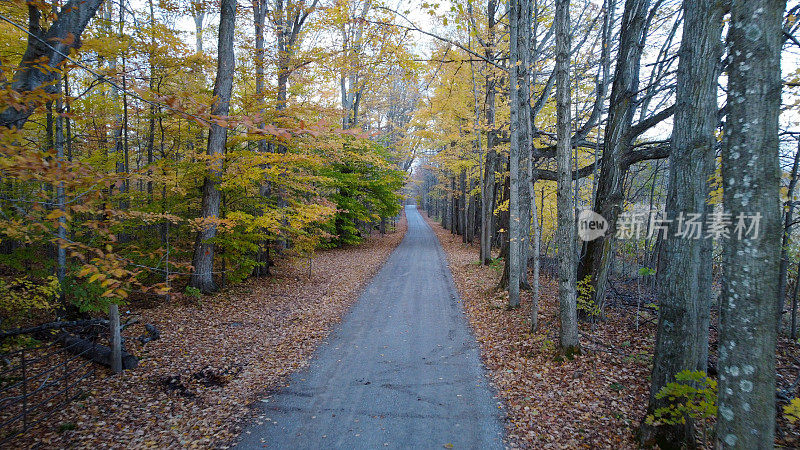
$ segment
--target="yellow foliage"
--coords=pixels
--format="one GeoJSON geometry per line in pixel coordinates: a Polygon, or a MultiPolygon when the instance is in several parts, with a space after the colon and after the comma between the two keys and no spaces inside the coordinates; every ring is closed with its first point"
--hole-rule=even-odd
{"type": "Polygon", "coordinates": [[[53,300],[60,294],[60,286],[58,281],[55,277],[51,276],[42,281],[34,280],[29,277],[14,278],[10,280],[0,279],[0,310],[4,316],[14,318],[36,311],[44,311],[51,310],[54,306],[53,300]]]}
{"type": "Polygon", "coordinates": [[[789,404],[783,406],[783,410],[785,418],[791,423],[794,423],[800,420],[800,398],[792,398],[789,404]]]}

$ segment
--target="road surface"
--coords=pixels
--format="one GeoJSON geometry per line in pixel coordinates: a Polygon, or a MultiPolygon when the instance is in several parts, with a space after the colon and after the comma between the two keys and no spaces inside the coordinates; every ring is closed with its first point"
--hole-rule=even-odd
{"type": "Polygon", "coordinates": [[[239,436],[238,448],[325,449],[410,448],[467,448],[482,449],[503,448],[503,432],[498,405],[480,363],[478,345],[467,326],[444,254],[435,235],[414,206],[406,206],[408,229],[405,237],[328,340],[317,351],[308,368],[291,376],[287,387],[261,402],[262,415],[239,436]]]}

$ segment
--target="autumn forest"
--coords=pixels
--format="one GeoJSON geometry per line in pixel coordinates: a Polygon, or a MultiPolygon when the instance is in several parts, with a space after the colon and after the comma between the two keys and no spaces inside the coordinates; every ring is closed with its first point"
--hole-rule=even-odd
{"type": "Polygon", "coordinates": [[[11,0],[0,3],[0,447],[485,448],[792,448],[800,446],[800,343],[797,320],[800,291],[800,238],[796,229],[800,159],[800,3],[786,0],[456,0],[445,2],[358,0],[11,0]]]}

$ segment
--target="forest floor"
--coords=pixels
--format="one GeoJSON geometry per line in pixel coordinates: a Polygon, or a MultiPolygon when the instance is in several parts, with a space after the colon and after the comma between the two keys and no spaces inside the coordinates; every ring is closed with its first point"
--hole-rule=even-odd
{"type": "Polygon", "coordinates": [[[413,206],[406,206],[408,229],[405,237],[334,332],[316,352],[308,368],[293,375],[285,382],[286,387],[263,399],[262,414],[241,433],[237,448],[248,449],[422,449],[445,448],[495,450],[504,448],[502,412],[480,360],[479,345],[471,334],[436,236],[413,206]]]}
{"type": "Polygon", "coordinates": [[[644,415],[648,392],[647,384],[655,327],[652,321],[643,320],[634,340],[632,318],[611,309],[608,321],[591,330],[590,324],[581,324],[581,344],[584,353],[572,360],[561,360],[556,350],[559,330],[557,288],[556,281],[542,276],[538,330],[535,334],[530,334],[530,292],[523,291],[520,309],[507,310],[507,293],[496,289],[502,270],[502,265],[484,266],[478,264],[478,246],[462,244],[462,236],[454,235],[429,219],[448,257],[449,265],[471,326],[482,348],[482,356],[498,392],[505,401],[507,413],[506,429],[511,447],[544,448],[636,448],[633,431],[644,415]]]}
{"type": "Polygon", "coordinates": [[[10,445],[17,448],[40,446],[47,448],[126,447],[221,447],[227,445],[256,412],[252,405],[266,393],[281,386],[288,375],[306,366],[316,347],[324,340],[402,239],[407,228],[404,216],[394,231],[382,236],[376,233],[357,246],[316,253],[310,272],[307,260],[280,260],[269,278],[250,280],[213,296],[203,297],[201,303],[187,299],[174,299],[172,303],[148,308],[127,307],[132,315],[139,315],[141,323],[125,330],[124,337],[144,334],[143,324],[152,323],[160,330],[161,339],[142,345],[129,338],[128,350],[141,358],[138,368],[113,377],[107,369],[98,369],[86,383],[86,394],[53,415],[46,423],[10,445]]]}
{"type": "MultiPolygon", "coordinates": [[[[652,308],[642,308],[638,322],[636,306],[608,307],[606,320],[594,325],[584,323],[580,324],[582,355],[572,360],[562,360],[556,350],[559,330],[557,284],[555,279],[542,274],[539,320],[540,328],[535,334],[530,334],[530,292],[524,292],[520,309],[506,310],[507,293],[496,289],[502,270],[502,261],[493,266],[478,266],[478,245],[463,244],[461,236],[452,234],[428,218],[448,257],[450,268],[473,330],[482,347],[482,356],[498,392],[506,403],[508,416],[506,428],[511,446],[534,448],[637,448],[635,433],[646,411],[657,318],[652,308]]],[[[800,346],[781,336],[778,348],[778,388],[786,398],[797,397],[800,377],[800,346]]],[[[778,403],[778,426],[776,447],[798,448],[800,441],[800,427],[787,421],[780,409],[787,403],[783,400],[778,403]]],[[[716,362],[716,333],[711,329],[711,362],[716,362]]],[[[706,427],[711,430],[714,424],[709,422],[706,427]]]]}

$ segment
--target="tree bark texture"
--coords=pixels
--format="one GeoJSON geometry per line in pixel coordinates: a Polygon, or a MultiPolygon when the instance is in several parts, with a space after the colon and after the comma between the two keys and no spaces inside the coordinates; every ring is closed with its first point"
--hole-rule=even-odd
{"type": "Polygon", "coordinates": [[[570,53],[569,0],[557,0],[554,20],[556,47],[556,91],[557,113],[557,146],[556,157],[558,177],[557,184],[557,227],[558,245],[559,303],[561,328],[559,336],[561,351],[569,356],[579,350],[576,296],[576,246],[575,213],[573,207],[571,146],[570,81],[569,73],[570,63],[570,53]]]}
{"type": "Polygon", "coordinates": [[[523,134],[521,129],[520,104],[520,79],[519,68],[523,63],[523,59],[520,53],[520,16],[525,9],[524,4],[525,0],[509,0],[509,6],[508,10],[510,26],[510,82],[510,131],[511,137],[509,163],[509,224],[508,228],[509,238],[509,252],[507,261],[508,273],[509,306],[513,308],[518,307],[520,303],[520,262],[521,228],[520,205],[520,156],[523,134]]]}
{"type": "MultiPolygon", "coordinates": [[[[682,371],[706,370],[705,360],[701,363],[701,359],[707,359],[709,312],[711,304],[711,238],[694,239],[678,235],[679,218],[698,213],[704,224],[711,206],[707,205],[709,190],[708,180],[714,174],[717,116],[717,88],[722,50],[722,10],[717,0],[688,0],[683,3],[684,19],[677,78],[676,107],[671,145],[668,193],[666,207],[668,230],[662,234],[662,263],[657,271],[659,299],[658,324],[648,414],[652,414],[656,409],[669,406],[669,399],[657,399],[656,395],[682,371]]],[[[694,431],[690,421],[685,425],[655,427],[643,423],[641,436],[643,444],[670,448],[683,445],[694,447],[694,431]]]]}
{"type": "Polygon", "coordinates": [[[778,278],[781,233],[779,196],[780,182],[778,126],[781,98],[780,54],[782,45],[782,22],[785,0],[732,0],[730,8],[730,30],[728,34],[728,111],[725,132],[728,143],[722,155],[723,203],[735,222],[740,214],[761,216],[758,234],[740,238],[734,232],[723,247],[723,283],[720,305],[718,422],[716,437],[718,446],[724,448],[761,448],[773,445],[775,429],[775,354],[777,332],[777,291],[775,283],[778,278]]]}
{"type": "MultiPolygon", "coordinates": [[[[222,0],[219,31],[217,72],[213,92],[215,99],[211,112],[216,116],[228,116],[232,91],[235,62],[235,57],[233,49],[236,11],[236,0],[222,0]]],[[[205,178],[202,191],[201,218],[215,221],[219,216],[221,195],[218,188],[219,178],[222,172],[227,136],[227,129],[215,123],[210,127],[207,149],[207,154],[215,158],[210,162],[211,166],[205,178]]],[[[217,288],[213,278],[214,244],[208,240],[215,238],[217,229],[216,224],[202,224],[202,229],[198,232],[194,248],[193,261],[193,270],[190,280],[190,285],[205,293],[214,292],[217,288]]]]}

